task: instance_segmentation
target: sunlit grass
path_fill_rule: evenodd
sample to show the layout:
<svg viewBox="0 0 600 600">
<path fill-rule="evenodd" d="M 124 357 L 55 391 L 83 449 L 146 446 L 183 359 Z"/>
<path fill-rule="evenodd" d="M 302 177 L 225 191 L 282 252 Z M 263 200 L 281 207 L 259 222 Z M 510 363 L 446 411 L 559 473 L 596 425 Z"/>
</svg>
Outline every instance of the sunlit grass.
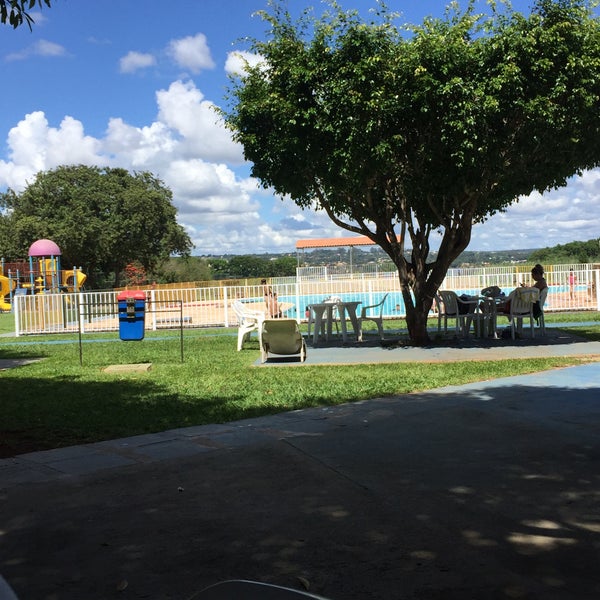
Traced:
<svg viewBox="0 0 600 600">
<path fill-rule="evenodd" d="M 184 363 L 180 358 L 180 340 L 176 331 L 149 333 L 143 342 L 121 342 L 116 333 L 84 335 L 81 366 L 77 335 L 0 338 L 0 358 L 35 358 L 39 361 L 0 373 L 0 420 L 2 427 L 0 446 L 22 449 L 49 448 L 158 431 L 177 427 L 224 422 L 302 408 L 337 404 L 531 372 L 577 364 L 577 359 L 561 358 L 432 364 L 402 363 L 380 365 L 255 367 L 259 354 L 258 342 L 251 340 L 241 352 L 237 352 L 235 330 L 186 330 L 184 337 Z M 102 370 L 110 364 L 152 363 L 149 372 L 107 373 Z"/>
</svg>

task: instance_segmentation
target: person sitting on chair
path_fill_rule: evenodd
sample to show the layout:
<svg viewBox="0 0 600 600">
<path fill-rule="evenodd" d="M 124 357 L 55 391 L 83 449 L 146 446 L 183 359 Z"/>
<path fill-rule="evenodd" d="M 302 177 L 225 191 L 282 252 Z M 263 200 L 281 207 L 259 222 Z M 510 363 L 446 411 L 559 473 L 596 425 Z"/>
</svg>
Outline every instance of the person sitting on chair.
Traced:
<svg viewBox="0 0 600 600">
<path fill-rule="evenodd" d="M 548 287 L 547 283 L 544 277 L 544 270 L 542 265 L 536 264 L 531 271 L 531 275 L 534 281 L 533 287 L 537 288 L 541 294 L 541 292 Z M 510 314 L 510 303 L 518 288 L 515 288 L 509 295 L 506 301 L 498 305 L 497 312 L 506 314 Z M 541 315 L 542 311 L 538 300 L 534 303 L 533 312 L 534 317 L 537 321 Z M 525 284 L 521 283 L 519 287 L 525 287 Z"/>
<path fill-rule="evenodd" d="M 267 313 L 269 318 L 280 318 L 283 316 L 278 303 L 277 293 L 272 290 L 271 286 L 267 285 L 267 280 L 262 278 L 261 283 L 263 287 L 263 293 L 265 301 Z"/>
<path fill-rule="evenodd" d="M 536 287 L 540 293 L 548 287 L 547 283 L 544 277 L 544 270 L 541 264 L 536 264 L 533 268 L 531 272 L 532 278 L 534 279 L 534 283 L 532 287 Z M 533 308 L 533 315 L 537 323 L 542 313 L 542 308 L 539 300 L 534 303 Z"/>
</svg>

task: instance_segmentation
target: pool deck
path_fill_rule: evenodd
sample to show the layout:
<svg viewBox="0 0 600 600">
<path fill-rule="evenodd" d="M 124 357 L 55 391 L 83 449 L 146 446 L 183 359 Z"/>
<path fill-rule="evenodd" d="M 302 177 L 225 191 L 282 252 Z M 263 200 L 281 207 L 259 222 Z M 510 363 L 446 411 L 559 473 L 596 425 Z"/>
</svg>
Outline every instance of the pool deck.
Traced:
<svg viewBox="0 0 600 600">
<path fill-rule="evenodd" d="M 350 341 L 344 344 L 338 338 L 313 346 L 308 342 L 306 365 L 382 364 L 389 363 L 424 362 L 486 361 L 494 360 L 563 357 L 600 357 L 600 342 L 590 342 L 567 331 L 569 327 L 582 324 L 560 324 L 554 326 L 546 326 L 546 336 L 537 335 L 534 339 L 527 337 L 521 339 L 487 338 L 483 339 L 472 337 L 458 339 L 451 336 L 425 347 L 410 346 L 406 344 L 406 334 L 387 333 L 384 342 L 380 341 L 374 333 L 364 336 L 365 341 L 361 343 Z M 299 365 L 299 361 L 294 357 L 279 357 L 271 355 L 266 363 L 256 362 L 256 366 Z"/>
</svg>

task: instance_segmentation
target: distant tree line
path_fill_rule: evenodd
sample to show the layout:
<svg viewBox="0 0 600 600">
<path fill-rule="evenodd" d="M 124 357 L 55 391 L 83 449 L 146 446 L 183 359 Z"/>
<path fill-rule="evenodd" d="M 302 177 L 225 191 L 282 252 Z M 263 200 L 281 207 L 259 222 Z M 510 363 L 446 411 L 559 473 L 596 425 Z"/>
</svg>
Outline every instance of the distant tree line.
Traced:
<svg viewBox="0 0 600 600">
<path fill-rule="evenodd" d="M 292 255 L 265 254 L 267 255 L 234 255 L 172 258 L 159 269 L 148 276 L 160 283 L 166 283 L 271 277 L 286 277 L 295 276 L 298 259 Z M 488 251 L 464 251 L 454 263 L 452 267 L 495 265 L 510 265 L 516 263 L 570 264 L 579 263 L 600 263 L 600 240 L 593 239 L 586 242 L 574 242 L 543 249 L 531 249 Z M 317 249 L 303 253 L 300 257 L 300 266 L 331 266 L 351 263 L 356 267 L 362 267 L 368 264 L 380 265 L 385 261 L 390 262 L 388 256 L 378 247 L 367 249 L 339 247 Z"/>
<path fill-rule="evenodd" d="M 263 256 L 249 255 L 233 255 L 223 257 L 211 256 L 197 257 L 193 256 L 170 259 L 148 274 L 148 279 L 160 283 L 169 283 L 237 279 L 257 278 L 288 277 L 295 276 L 297 263 L 295 256 L 285 255 L 267 255 Z"/>
<path fill-rule="evenodd" d="M 548 264 L 598 263 L 600 263 L 600 239 L 592 239 L 585 242 L 574 241 L 563 245 L 558 245 L 536 250 L 532 252 L 529 258 L 529 262 L 536 262 Z"/>
</svg>

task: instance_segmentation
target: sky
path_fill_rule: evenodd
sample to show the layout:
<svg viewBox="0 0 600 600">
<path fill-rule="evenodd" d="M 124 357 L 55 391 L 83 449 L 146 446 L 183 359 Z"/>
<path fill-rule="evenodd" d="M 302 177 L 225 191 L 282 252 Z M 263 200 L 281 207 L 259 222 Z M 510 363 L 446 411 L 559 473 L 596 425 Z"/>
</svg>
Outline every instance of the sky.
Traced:
<svg viewBox="0 0 600 600">
<path fill-rule="evenodd" d="M 68 164 L 122 167 L 132 171 L 151 171 L 172 190 L 179 223 L 184 226 L 195 246 L 192 255 L 207 255 L 294 252 L 297 239 L 344 237 L 351 234 L 334 226 L 323 212 L 299 209 L 290 199 L 282 200 L 252 179 L 240 145 L 235 144 L 214 107 L 225 107 L 230 74 L 240 68 L 240 52 L 248 51 L 247 37 L 264 38 L 265 24 L 254 12 L 265 8 L 268 0 L 147 0 L 140 3 L 119 0 L 52 0 L 52 8 L 33 11 L 33 30 L 0 25 L 0 76 L 2 83 L 0 119 L 0 192 L 10 188 L 20 193 L 37 173 Z M 469 250 L 502 250 L 539 248 L 600 237 L 600 170 L 596 169 L 574 178 L 563 189 L 524 197 L 505 212 L 474 228 Z M 443 16 L 447 0 L 387 0 L 389 8 L 402 13 L 401 21 L 419 23 L 427 16 Z M 375 6 L 375 0 L 340 0 L 343 8 L 366 10 Z M 288 0 L 292 12 L 314 5 L 317 10 L 324 8 L 320 0 Z M 513 8 L 527 13 L 529 0 L 513 0 Z"/>
</svg>

